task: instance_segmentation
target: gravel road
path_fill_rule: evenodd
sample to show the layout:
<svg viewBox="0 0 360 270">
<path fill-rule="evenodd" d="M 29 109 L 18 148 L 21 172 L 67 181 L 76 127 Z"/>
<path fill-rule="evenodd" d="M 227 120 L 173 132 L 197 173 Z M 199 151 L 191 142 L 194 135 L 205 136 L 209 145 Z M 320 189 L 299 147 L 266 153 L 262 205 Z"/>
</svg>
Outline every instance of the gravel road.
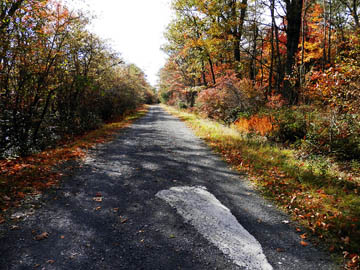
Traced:
<svg viewBox="0 0 360 270">
<path fill-rule="evenodd" d="M 22 220 L 15 224 L 0 224 L 0 269 L 192 269 L 248 269 L 235 264 L 231 257 L 214 245 L 214 240 L 209 241 L 194 224 L 183 218 L 179 212 L 156 194 L 175 187 L 193 187 L 200 186 L 207 190 L 209 199 L 224 206 L 222 211 L 232 215 L 260 244 L 264 255 L 273 269 L 326 270 L 339 268 L 329 261 L 329 256 L 310 245 L 305 247 L 300 245 L 300 237 L 291 223 L 285 224 L 290 218 L 279 211 L 269 202 L 261 198 L 244 177 L 233 171 L 180 121 L 162 110 L 160 106 L 152 106 L 148 114 L 135 122 L 132 126 L 121 131 L 114 141 L 99 146 L 91 151 L 82 168 L 77 170 L 74 175 L 65 179 L 63 185 L 55 191 L 49 192 L 39 199 L 44 206 L 34 211 L 30 209 L 20 211 L 14 214 Z"/>
</svg>

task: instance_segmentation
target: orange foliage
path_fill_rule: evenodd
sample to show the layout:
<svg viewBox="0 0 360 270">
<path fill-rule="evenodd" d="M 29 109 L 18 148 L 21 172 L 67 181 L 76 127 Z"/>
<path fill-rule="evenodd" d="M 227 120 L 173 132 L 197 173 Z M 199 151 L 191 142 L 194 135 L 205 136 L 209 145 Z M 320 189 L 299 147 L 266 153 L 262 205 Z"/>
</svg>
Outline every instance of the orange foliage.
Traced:
<svg viewBox="0 0 360 270">
<path fill-rule="evenodd" d="M 324 14 L 323 6 L 319 4 L 315 4 L 310 10 L 308 17 L 306 21 L 306 28 L 307 32 L 304 44 L 305 56 L 304 61 L 305 63 L 320 64 L 319 60 L 320 61 L 323 57 L 323 41 L 324 30 L 323 27 L 323 12 Z M 300 50 L 299 52 L 299 64 L 300 62 Z M 301 47 L 301 43 L 299 43 L 299 47 Z"/>
<path fill-rule="evenodd" d="M 267 107 L 272 108 L 279 108 L 283 107 L 286 103 L 286 101 L 282 96 L 281 94 L 272 93 L 272 94 L 268 96 L 268 102 L 266 104 Z"/>
<path fill-rule="evenodd" d="M 274 130 L 275 128 L 272 117 L 266 116 L 261 116 L 255 115 L 248 118 L 250 119 L 244 118 L 240 118 L 234 122 L 237 129 L 243 132 L 248 132 L 246 133 L 255 132 L 263 136 L 264 136 Z"/>
</svg>

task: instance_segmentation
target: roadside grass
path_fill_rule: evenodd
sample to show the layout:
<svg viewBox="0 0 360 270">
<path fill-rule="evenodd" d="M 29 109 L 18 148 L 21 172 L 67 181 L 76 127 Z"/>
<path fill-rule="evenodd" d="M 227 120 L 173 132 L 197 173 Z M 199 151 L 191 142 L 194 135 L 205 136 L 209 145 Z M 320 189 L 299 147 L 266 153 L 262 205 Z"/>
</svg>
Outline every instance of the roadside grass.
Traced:
<svg viewBox="0 0 360 270">
<path fill-rule="evenodd" d="M 134 111 L 132 111 L 121 117 L 103 125 L 101 128 L 89 132 L 81 136 L 75 137 L 70 137 L 66 140 L 61 141 L 58 147 L 53 149 L 49 149 L 37 154 L 32 155 L 9 160 L 0 160 L 0 224 L 5 222 L 4 215 L 11 208 L 20 206 L 23 199 L 28 195 L 36 195 L 47 189 L 58 185 L 63 174 L 54 168 L 65 162 L 73 160 L 78 160 L 84 158 L 88 149 L 99 143 L 110 141 L 119 130 L 128 126 L 135 120 L 145 115 L 148 110 L 148 106 L 144 106 Z"/>
<path fill-rule="evenodd" d="M 307 246 L 307 239 L 310 233 L 317 236 L 315 244 L 322 242 L 332 252 L 340 258 L 344 258 L 345 267 L 349 269 L 357 269 L 359 261 L 360 239 L 360 198 L 359 193 L 360 182 L 358 178 L 343 174 L 324 157 L 316 157 L 301 159 L 298 151 L 283 148 L 277 145 L 269 143 L 263 137 L 249 134 L 243 134 L 231 127 L 226 127 L 220 123 L 202 118 L 197 115 L 178 110 L 172 107 L 162 105 L 167 111 L 183 120 L 194 130 L 195 134 L 204 140 L 230 164 L 241 173 L 246 173 L 251 181 L 255 183 L 264 196 L 272 200 L 280 207 L 290 213 L 292 218 L 309 230 L 303 233 L 299 228 L 299 245 Z"/>
</svg>

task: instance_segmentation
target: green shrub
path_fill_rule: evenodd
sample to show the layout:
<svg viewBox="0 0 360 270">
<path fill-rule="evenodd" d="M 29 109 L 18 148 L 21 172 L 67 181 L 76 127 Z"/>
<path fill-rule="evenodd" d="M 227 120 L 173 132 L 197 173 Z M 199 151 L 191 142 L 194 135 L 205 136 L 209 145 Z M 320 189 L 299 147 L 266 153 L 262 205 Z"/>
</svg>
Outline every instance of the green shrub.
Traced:
<svg viewBox="0 0 360 270">
<path fill-rule="evenodd" d="M 350 160 L 352 159 L 360 159 L 360 125 L 357 115 L 349 114 L 337 114 L 333 112 L 329 113 L 318 114 L 316 118 L 310 123 L 305 139 L 302 144 L 303 149 L 309 152 L 320 154 L 331 154 L 340 159 Z"/>
<path fill-rule="evenodd" d="M 180 101 L 178 103 L 178 108 L 183 109 L 187 109 L 187 106 L 184 102 Z"/>
<path fill-rule="evenodd" d="M 295 110 L 291 108 L 284 108 L 273 112 L 272 117 L 274 118 L 275 124 L 277 128 L 271 133 L 269 137 L 273 140 L 277 142 L 286 143 L 294 143 L 300 140 L 306 136 L 307 132 L 307 126 L 306 115 L 301 111 Z"/>
<path fill-rule="evenodd" d="M 159 98 L 161 103 L 167 104 L 167 103 L 169 100 L 172 94 L 172 92 L 168 91 L 170 92 L 163 91 L 159 93 Z"/>
</svg>

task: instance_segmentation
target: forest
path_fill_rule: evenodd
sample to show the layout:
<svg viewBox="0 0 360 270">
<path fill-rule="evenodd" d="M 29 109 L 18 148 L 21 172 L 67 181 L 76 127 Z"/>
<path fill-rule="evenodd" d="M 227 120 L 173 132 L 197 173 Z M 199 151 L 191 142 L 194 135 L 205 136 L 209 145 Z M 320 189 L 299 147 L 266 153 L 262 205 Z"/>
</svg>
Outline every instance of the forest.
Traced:
<svg viewBox="0 0 360 270">
<path fill-rule="evenodd" d="M 103 123 L 120 116 L 144 103 L 151 102 L 154 95 L 153 89 L 148 83 L 142 70 L 133 64 L 127 64 L 106 42 L 87 30 L 92 18 L 88 15 L 70 10 L 59 1 L 51 0 L 13 0 L 0 2 L 0 154 L 0 158 L 8 158 L 27 155 L 55 146 L 60 140 L 100 127 Z"/>
<path fill-rule="evenodd" d="M 240 171 L 247 173 L 271 199 L 275 200 L 323 241 L 328 242 L 330 251 L 336 250 L 343 254 L 349 268 L 356 267 L 359 259 L 358 252 L 360 206 L 358 197 L 360 168 L 360 45 L 359 0 L 253 0 L 173 0 L 172 5 L 174 16 L 165 33 L 167 41 L 162 50 L 168 54 L 168 60 L 160 72 L 159 95 L 160 102 L 188 111 L 182 113 L 171 111 L 189 123 L 200 137 L 206 141 L 231 164 Z M 231 130 L 224 130 L 216 123 L 221 123 L 240 133 L 235 135 Z M 205 117 L 216 122 L 202 122 Z"/>
<path fill-rule="evenodd" d="M 163 102 L 181 107 L 196 110 L 211 118 L 216 119 L 228 124 L 235 123 L 241 129 L 252 129 L 277 141 L 292 143 L 296 143 L 312 152 L 337 155 L 340 159 L 355 160 L 360 157 L 359 118 L 360 93 L 359 88 L 359 38 L 358 1 L 339 0 L 311 1 L 258 1 L 237 0 L 223 1 L 179 0 L 172 3 L 176 15 L 166 32 L 167 44 L 162 48 L 169 56 L 166 66 L 161 70 L 160 97 Z"/>
</svg>

